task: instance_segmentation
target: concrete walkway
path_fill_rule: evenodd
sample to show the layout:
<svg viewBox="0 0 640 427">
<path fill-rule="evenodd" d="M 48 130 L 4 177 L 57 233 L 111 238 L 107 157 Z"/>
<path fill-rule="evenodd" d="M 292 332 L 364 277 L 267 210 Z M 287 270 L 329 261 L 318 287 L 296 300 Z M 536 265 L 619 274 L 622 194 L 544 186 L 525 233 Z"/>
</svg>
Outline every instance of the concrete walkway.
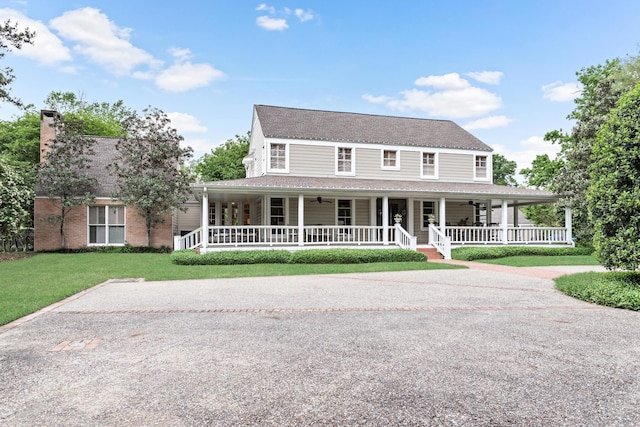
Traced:
<svg viewBox="0 0 640 427">
<path fill-rule="evenodd" d="M 640 313 L 594 306 L 568 297 L 553 289 L 553 282 L 538 275 L 560 274 L 564 269 L 528 269 L 529 273 L 471 268 L 467 270 L 449 270 L 164 282 L 117 281 L 106 283 L 0 333 L 0 425 L 16 426 L 169 425 L 175 426 L 238 425 L 487 425 L 595 425 L 620 426 L 640 425 Z"/>
</svg>

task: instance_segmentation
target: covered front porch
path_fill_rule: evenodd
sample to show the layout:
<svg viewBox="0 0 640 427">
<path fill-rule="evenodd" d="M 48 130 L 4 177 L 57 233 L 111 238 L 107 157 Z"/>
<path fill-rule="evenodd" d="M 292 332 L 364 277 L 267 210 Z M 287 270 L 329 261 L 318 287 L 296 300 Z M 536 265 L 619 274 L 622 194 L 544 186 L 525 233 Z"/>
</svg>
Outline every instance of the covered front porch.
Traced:
<svg viewBox="0 0 640 427">
<path fill-rule="evenodd" d="M 263 249 L 278 248 L 294 250 L 323 247 L 362 247 L 377 248 L 394 247 L 414 249 L 421 247 L 434 247 L 446 258 L 450 258 L 452 248 L 465 245 L 573 245 L 571 233 L 571 213 L 567 210 L 564 227 L 541 227 L 520 223 L 517 209 L 526 204 L 554 202 L 557 198 L 532 190 L 520 189 L 515 191 L 520 198 L 504 195 L 498 200 L 495 194 L 479 194 L 468 191 L 463 194 L 440 194 L 413 189 L 409 191 L 398 188 L 394 193 L 367 188 L 342 189 L 337 184 L 330 188 L 266 188 L 254 178 L 228 182 L 203 184 L 195 188 L 196 199 L 192 201 L 186 213 L 178 217 L 178 227 L 174 244 L 175 249 L 197 248 L 202 252 L 233 249 Z M 502 190 L 502 186 L 484 185 L 480 189 Z M 372 183 L 363 183 L 362 187 L 370 187 Z"/>
</svg>

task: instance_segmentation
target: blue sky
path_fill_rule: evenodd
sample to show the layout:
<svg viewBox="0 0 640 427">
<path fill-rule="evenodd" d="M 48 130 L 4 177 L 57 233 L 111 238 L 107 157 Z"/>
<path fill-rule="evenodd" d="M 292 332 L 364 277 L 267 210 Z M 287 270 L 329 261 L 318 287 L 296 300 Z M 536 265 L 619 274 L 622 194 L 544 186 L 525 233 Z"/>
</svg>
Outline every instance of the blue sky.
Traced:
<svg viewBox="0 0 640 427">
<path fill-rule="evenodd" d="M 163 109 L 198 157 L 225 140 L 250 129 L 253 104 L 258 104 L 364 113 L 453 120 L 522 168 L 528 167 L 536 154 L 553 154 L 559 149 L 541 140 L 547 130 L 572 128 L 566 117 L 573 108 L 573 98 L 580 93 L 574 72 L 609 59 L 638 54 L 640 1 L 511 0 L 403 1 L 392 2 L 291 0 L 264 2 L 247 0 L 158 2 L 143 0 L 120 1 L 44 0 L 0 0 L 0 20 L 11 19 L 37 32 L 35 44 L 8 54 L 1 65 L 13 67 L 17 76 L 12 93 L 39 109 L 50 91 L 69 91 L 83 95 L 87 101 L 113 102 L 120 100 L 138 112 L 149 105 Z M 19 112 L 6 104 L 0 107 L 0 119 L 10 119 Z"/>
</svg>

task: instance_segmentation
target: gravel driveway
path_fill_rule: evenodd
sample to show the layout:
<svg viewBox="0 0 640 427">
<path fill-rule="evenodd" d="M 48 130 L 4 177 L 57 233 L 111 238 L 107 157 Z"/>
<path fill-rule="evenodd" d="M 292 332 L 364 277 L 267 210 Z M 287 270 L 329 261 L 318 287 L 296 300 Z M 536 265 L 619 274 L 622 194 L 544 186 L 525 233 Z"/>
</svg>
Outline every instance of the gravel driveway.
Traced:
<svg viewBox="0 0 640 427">
<path fill-rule="evenodd" d="M 455 426 L 640 426 L 640 314 L 581 303 L 554 290 L 552 280 L 493 271 L 473 270 L 437 270 L 433 271 L 162 282 L 109 282 L 13 328 L 0 332 L 0 426 L 206 426 L 287 425 L 408 426 L 414 425 Z"/>
</svg>

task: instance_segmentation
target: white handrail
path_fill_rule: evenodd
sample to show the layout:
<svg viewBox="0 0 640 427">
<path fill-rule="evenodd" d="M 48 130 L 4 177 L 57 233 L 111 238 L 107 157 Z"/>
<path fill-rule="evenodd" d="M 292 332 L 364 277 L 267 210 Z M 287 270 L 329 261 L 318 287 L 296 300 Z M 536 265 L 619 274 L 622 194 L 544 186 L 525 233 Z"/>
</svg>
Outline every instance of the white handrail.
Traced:
<svg viewBox="0 0 640 427">
<path fill-rule="evenodd" d="M 200 246 L 202 242 L 202 236 L 201 229 L 199 228 L 183 236 L 175 236 L 174 241 L 174 250 L 189 249 L 193 249 Z"/>
<path fill-rule="evenodd" d="M 395 224 L 395 243 L 400 247 L 404 249 L 408 249 L 415 250 L 417 249 L 417 237 L 411 235 L 399 224 Z"/>
<path fill-rule="evenodd" d="M 444 234 L 444 233 L 431 223 L 429 226 L 429 244 L 436 248 L 437 251 L 443 255 L 444 259 L 449 260 L 451 259 L 451 245 L 452 239 Z"/>
</svg>

